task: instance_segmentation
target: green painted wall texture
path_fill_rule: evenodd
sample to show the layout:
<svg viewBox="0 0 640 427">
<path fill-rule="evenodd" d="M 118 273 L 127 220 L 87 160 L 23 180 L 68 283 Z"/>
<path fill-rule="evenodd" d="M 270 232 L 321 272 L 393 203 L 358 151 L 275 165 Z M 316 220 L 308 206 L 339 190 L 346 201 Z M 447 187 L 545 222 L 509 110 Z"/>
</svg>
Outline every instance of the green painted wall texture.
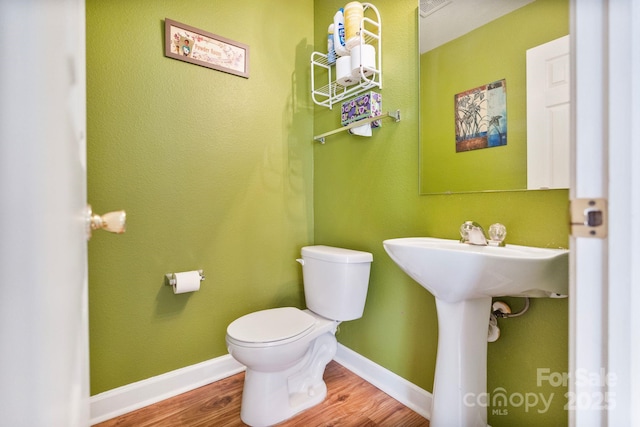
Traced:
<svg viewBox="0 0 640 427">
<path fill-rule="evenodd" d="M 309 96 L 309 57 L 315 46 L 324 50 L 327 25 L 341 1 L 204 1 L 180 2 L 145 0 L 109 1 L 87 0 L 88 153 L 88 196 L 96 212 L 125 208 L 128 214 L 128 233 L 118 236 L 96 232 L 89 246 L 91 375 L 92 395 L 227 353 L 224 339 L 227 323 L 247 312 L 284 305 L 304 307 L 301 272 L 295 260 L 302 245 L 317 243 L 370 251 L 374 258 L 364 318 L 342 324 L 337 338 L 343 344 L 427 390 L 432 390 L 437 338 L 437 321 L 433 297 L 409 278 L 386 256 L 381 243 L 385 238 L 426 235 L 456 239 L 459 225 L 469 218 L 485 225 L 502 221 L 509 229 L 508 243 L 567 248 L 567 190 L 525 191 L 419 196 L 417 5 L 416 0 L 380 0 L 375 3 L 383 16 L 383 109 L 401 109 L 402 122 L 387 121 L 369 138 L 340 134 L 328 137 L 325 145 L 313 143 L 311 136 L 339 127 L 339 111 L 313 106 Z M 512 405 L 489 411 L 492 426 L 567 425 L 563 388 L 537 387 L 536 369 L 567 372 L 567 300 L 534 300 L 526 316 L 501 322 L 502 338 L 489 346 L 488 392 L 502 386 L 510 395 L 531 393 L 554 394 L 550 409 Z M 164 18 L 169 18 L 250 45 L 251 77 L 245 79 L 164 57 Z M 199 292 L 175 296 L 163 283 L 164 273 L 204 268 L 207 278 Z M 509 299 L 516 308 L 521 301 Z"/>
<path fill-rule="evenodd" d="M 193 1 L 188 2 L 145 0 L 87 1 L 87 5 L 88 155 L 88 196 L 96 212 L 125 208 L 128 215 L 127 233 L 119 236 L 96 232 L 89 245 L 91 385 L 93 394 L 226 354 L 225 334 L 227 325 L 236 318 L 251 311 L 285 305 L 304 307 L 300 267 L 295 261 L 301 247 L 313 241 L 312 201 L 312 113 L 307 72 L 313 41 L 313 0 L 256 2 L 247 0 Z M 164 21 L 165 17 L 250 45 L 250 75 L 248 79 L 164 57 Z M 164 273 L 201 269 L 207 274 L 199 293 L 176 295 L 164 283 Z"/>
</svg>

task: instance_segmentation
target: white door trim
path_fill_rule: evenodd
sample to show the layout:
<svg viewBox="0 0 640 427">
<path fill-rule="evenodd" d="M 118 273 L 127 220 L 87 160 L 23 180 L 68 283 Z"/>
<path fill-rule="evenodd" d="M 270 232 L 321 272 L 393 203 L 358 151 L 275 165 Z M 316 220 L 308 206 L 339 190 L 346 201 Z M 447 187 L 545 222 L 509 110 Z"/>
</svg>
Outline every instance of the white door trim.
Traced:
<svg viewBox="0 0 640 427">
<path fill-rule="evenodd" d="M 609 205 L 608 239 L 571 238 L 572 262 L 570 293 L 570 405 L 569 419 L 571 426 L 587 427 L 640 425 L 640 349 L 637 338 L 631 334 L 640 330 L 640 316 L 637 312 L 640 302 L 640 269 L 637 261 L 640 257 L 640 225 L 638 215 L 640 211 L 640 128 L 635 122 L 640 113 L 640 89 L 637 76 L 640 71 L 639 37 L 640 7 L 636 0 L 571 0 L 571 25 L 574 79 L 574 103 L 572 114 L 574 126 L 571 198 L 606 198 Z"/>
<path fill-rule="evenodd" d="M 607 39 L 608 65 L 608 112 L 609 180 L 609 263 L 608 274 L 607 371 L 615 377 L 615 384 L 610 384 L 609 392 L 613 394 L 612 402 L 615 406 L 608 412 L 607 426 L 640 425 L 640 356 L 638 342 L 640 330 L 640 289 L 640 249 L 637 244 L 640 240 L 640 139 L 638 120 L 640 116 L 640 84 L 637 79 L 640 72 L 640 33 L 638 29 L 640 22 L 640 7 L 637 0 L 609 0 L 608 5 Z"/>
</svg>

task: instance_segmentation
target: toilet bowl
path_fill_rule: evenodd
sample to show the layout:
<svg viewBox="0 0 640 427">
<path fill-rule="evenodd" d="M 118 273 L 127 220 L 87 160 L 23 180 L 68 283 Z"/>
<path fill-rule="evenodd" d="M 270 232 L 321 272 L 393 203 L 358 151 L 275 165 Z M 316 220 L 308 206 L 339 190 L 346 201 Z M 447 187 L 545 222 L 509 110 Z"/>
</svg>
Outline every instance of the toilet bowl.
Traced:
<svg viewBox="0 0 640 427">
<path fill-rule="evenodd" d="M 370 253 L 326 246 L 309 246 L 302 248 L 302 259 L 296 260 L 303 265 L 303 276 L 306 300 L 308 309 L 304 310 L 293 307 L 274 308 L 247 314 L 233 321 L 227 328 L 226 342 L 229 354 L 246 367 L 241 410 L 241 418 L 244 423 L 254 427 L 274 425 L 322 402 L 326 397 L 327 389 L 323 379 L 324 368 L 335 356 L 337 345 L 335 334 L 339 324 L 343 321 L 356 319 L 362 316 L 367 292 L 372 257 Z"/>
<path fill-rule="evenodd" d="M 291 307 L 285 307 L 256 312 L 240 318 L 229 325 L 227 336 L 227 346 L 230 354 L 238 361 L 247 367 L 243 392 L 241 410 L 241 418 L 246 424 L 256 427 L 273 425 L 323 401 L 326 395 L 326 386 L 322 377 L 326 366 L 334 357 L 337 346 L 335 334 L 338 322 L 323 318 L 307 310 L 301 310 Z M 267 337 L 262 331 L 273 331 L 280 330 L 282 335 Z M 298 326 L 298 331 L 291 327 Z M 265 341 L 258 341 L 264 337 Z"/>
</svg>

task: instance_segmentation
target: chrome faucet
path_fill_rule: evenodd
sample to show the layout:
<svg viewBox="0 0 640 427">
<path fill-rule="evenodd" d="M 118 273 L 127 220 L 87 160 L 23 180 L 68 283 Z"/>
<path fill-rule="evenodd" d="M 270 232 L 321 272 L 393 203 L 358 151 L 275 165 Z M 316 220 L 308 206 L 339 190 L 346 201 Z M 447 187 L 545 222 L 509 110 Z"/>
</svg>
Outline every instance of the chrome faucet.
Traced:
<svg viewBox="0 0 640 427">
<path fill-rule="evenodd" d="M 465 221 L 460 228 L 461 242 L 476 245 L 480 245 L 485 246 L 488 244 L 485 235 L 484 230 L 481 225 L 473 221 Z"/>
<path fill-rule="evenodd" d="M 486 245 L 497 246 L 505 246 L 504 240 L 506 236 L 506 227 L 499 223 L 492 224 L 489 229 L 489 234 L 490 238 L 488 241 L 485 235 L 485 232 L 481 225 L 473 221 L 465 221 L 460 228 L 460 233 L 461 237 L 460 242 L 475 245 L 488 246 Z"/>
</svg>

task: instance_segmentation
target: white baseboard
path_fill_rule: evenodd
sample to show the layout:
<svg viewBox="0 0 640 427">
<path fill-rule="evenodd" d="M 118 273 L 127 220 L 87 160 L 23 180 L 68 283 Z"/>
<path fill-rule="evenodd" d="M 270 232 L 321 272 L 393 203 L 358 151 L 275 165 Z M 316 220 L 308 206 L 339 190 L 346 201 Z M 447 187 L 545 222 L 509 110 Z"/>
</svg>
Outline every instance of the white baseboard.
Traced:
<svg viewBox="0 0 640 427">
<path fill-rule="evenodd" d="M 427 419 L 431 419 L 431 412 L 432 394 L 392 372 L 342 345 L 338 343 L 338 348 L 334 360 L 401 403 Z"/>
<path fill-rule="evenodd" d="M 244 366 L 227 354 L 223 356 L 179 369 L 173 371 L 98 394 L 90 398 L 90 424 L 93 425 L 166 399 L 225 378 L 245 370 Z"/>
<path fill-rule="evenodd" d="M 90 398 L 90 423 L 93 425 L 211 383 L 228 377 L 245 370 L 244 366 L 227 354 L 216 358 L 101 393 Z M 432 396 L 433 395 L 399 376 L 342 345 L 340 343 L 334 360 L 422 416 L 429 420 Z"/>
</svg>

